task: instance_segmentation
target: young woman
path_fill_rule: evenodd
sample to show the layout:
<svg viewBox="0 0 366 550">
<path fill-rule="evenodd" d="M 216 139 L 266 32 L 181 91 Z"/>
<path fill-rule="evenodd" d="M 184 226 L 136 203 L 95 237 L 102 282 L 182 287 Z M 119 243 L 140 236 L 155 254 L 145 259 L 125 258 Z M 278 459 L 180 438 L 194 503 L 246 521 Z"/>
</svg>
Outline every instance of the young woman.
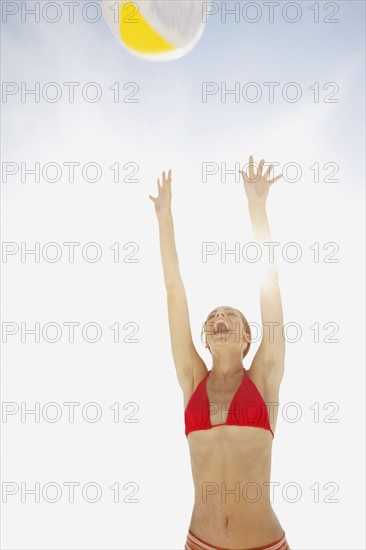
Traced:
<svg viewBox="0 0 366 550">
<path fill-rule="evenodd" d="M 207 347 L 211 354 L 212 367 L 209 371 L 193 344 L 185 289 L 181 278 L 175 243 L 171 206 L 171 169 L 168 174 L 162 173 L 162 183 L 158 180 L 158 197 L 152 197 L 159 225 L 160 245 L 167 296 L 169 324 L 173 358 L 179 383 L 184 396 L 185 418 L 185 432 L 189 445 L 195 492 L 195 501 L 184 550 L 261 550 L 289 550 L 285 532 L 271 506 L 270 491 L 271 452 L 278 411 L 279 390 L 284 371 L 285 344 L 283 336 L 283 314 L 276 267 L 272 261 L 265 262 L 263 276 L 260 283 L 260 300 L 262 323 L 262 335 L 261 342 L 249 369 L 244 369 L 243 360 L 249 350 L 251 339 L 250 327 L 244 315 L 237 308 L 226 306 L 216 307 L 207 317 L 203 327 Z M 255 238 L 258 244 L 271 241 L 266 209 L 266 200 L 270 186 L 283 175 L 270 179 L 271 166 L 263 173 L 264 160 L 260 161 L 257 172 L 250 155 L 248 172 L 241 171 Z M 263 254 L 270 247 L 262 247 Z"/>
</svg>

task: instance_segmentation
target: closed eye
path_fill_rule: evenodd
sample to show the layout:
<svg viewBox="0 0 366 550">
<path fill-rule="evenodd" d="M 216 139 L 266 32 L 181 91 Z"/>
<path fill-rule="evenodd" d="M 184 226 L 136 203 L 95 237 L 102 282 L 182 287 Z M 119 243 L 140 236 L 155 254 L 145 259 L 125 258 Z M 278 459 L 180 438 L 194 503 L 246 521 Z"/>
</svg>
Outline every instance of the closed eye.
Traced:
<svg viewBox="0 0 366 550">
<path fill-rule="evenodd" d="M 229 312 L 225 315 L 229 316 L 236 317 L 236 314 L 232 312 Z M 208 321 L 215 316 L 213 315 L 215 314 L 213 314 L 209 316 L 207 320 Z"/>
</svg>

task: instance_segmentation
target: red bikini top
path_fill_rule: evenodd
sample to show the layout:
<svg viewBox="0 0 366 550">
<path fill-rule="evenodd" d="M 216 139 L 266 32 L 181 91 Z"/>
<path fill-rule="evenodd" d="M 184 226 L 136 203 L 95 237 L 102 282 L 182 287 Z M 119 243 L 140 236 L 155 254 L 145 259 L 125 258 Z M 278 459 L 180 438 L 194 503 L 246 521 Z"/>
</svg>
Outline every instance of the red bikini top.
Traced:
<svg viewBox="0 0 366 550">
<path fill-rule="evenodd" d="M 270 425 L 267 407 L 259 391 L 243 367 L 244 375 L 242 382 L 234 396 L 229 409 L 226 423 L 211 425 L 210 416 L 210 408 L 216 405 L 210 405 L 206 387 L 207 379 L 211 371 L 208 371 L 191 396 L 189 400 L 184 414 L 185 418 L 185 435 L 187 436 L 191 431 L 205 430 L 224 425 L 247 426 L 262 428 L 269 430 L 274 438 L 274 435 Z"/>
</svg>

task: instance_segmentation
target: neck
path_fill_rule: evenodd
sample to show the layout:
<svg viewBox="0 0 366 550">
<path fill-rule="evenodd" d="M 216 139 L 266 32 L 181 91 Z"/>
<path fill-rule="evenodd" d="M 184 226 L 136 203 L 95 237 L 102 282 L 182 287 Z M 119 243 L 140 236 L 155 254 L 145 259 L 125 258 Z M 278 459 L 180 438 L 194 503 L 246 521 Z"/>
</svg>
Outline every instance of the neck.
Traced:
<svg viewBox="0 0 366 550">
<path fill-rule="evenodd" d="M 234 376 L 243 370 L 244 366 L 242 361 L 241 352 L 238 355 L 238 350 L 222 349 L 224 350 L 214 350 L 212 357 L 212 371 L 219 377 L 225 379 L 225 378 Z"/>
</svg>

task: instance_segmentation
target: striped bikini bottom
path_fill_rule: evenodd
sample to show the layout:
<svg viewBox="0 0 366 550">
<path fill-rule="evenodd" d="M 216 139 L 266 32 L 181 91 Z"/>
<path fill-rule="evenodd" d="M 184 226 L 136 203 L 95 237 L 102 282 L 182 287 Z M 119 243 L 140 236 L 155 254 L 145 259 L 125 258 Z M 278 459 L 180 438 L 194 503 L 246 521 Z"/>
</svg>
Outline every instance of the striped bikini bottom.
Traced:
<svg viewBox="0 0 366 550">
<path fill-rule="evenodd" d="M 185 546 L 185 550 L 226 550 L 220 547 L 213 546 L 194 535 L 190 529 L 189 529 Z M 263 546 L 250 549 L 245 550 L 291 550 L 286 540 L 285 532 L 284 531 L 282 538 L 268 545 Z"/>
</svg>

